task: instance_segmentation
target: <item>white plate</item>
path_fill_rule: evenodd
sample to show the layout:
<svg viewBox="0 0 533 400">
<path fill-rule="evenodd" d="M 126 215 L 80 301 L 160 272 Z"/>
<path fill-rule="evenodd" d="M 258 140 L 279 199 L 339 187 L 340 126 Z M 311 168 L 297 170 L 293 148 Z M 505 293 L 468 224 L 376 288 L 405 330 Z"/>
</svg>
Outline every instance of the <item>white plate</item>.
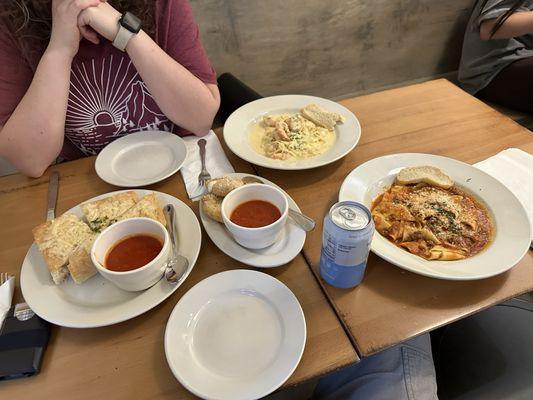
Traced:
<svg viewBox="0 0 533 400">
<path fill-rule="evenodd" d="M 530 241 L 530 227 L 526 211 L 514 195 L 500 182 L 484 172 L 468 164 L 452 159 L 436 155 L 408 153 L 391 155 L 377 158 L 364 163 L 351 172 L 343 182 L 339 195 L 339 201 L 353 200 L 365 204 L 369 209 L 373 199 L 392 184 L 397 174 L 402 168 L 410 166 L 429 165 L 438 167 L 452 178 L 459 187 L 479 198 L 487 206 L 495 225 L 495 234 L 493 242 L 485 249 L 473 257 L 456 261 L 428 261 L 396 246 L 376 231 L 371 246 L 372 251 L 386 260 L 406 270 L 430 277 L 452 280 L 472 280 L 486 278 L 500 274 L 515 266 L 528 250 Z"/>
<path fill-rule="evenodd" d="M 227 255 L 236 260 L 248 265 L 261 268 L 267 268 L 280 266 L 286 264 L 296 257 L 301 251 L 305 242 L 306 237 L 306 233 L 300 228 L 289 218 L 279 240 L 271 246 L 264 249 L 254 250 L 243 247 L 236 242 L 226 228 L 224 224 L 214 221 L 205 214 L 200 205 L 200 218 L 205 229 L 208 235 L 217 247 Z M 240 173 L 226 174 L 226 176 L 239 177 L 252 176 L 261 180 L 266 184 L 273 186 L 283 191 L 287 198 L 289 203 L 289 207 L 299 211 L 300 209 L 291 197 L 277 185 L 263 178 L 248 174 Z"/>
<path fill-rule="evenodd" d="M 137 187 L 149 185 L 166 179 L 178 171 L 185 161 L 187 150 L 184 141 L 176 135 L 168 132 L 158 131 L 144 131 L 130 134 L 112 142 L 101 151 L 96 160 L 95 167 L 97 173 L 100 178 L 108 183 L 122 187 Z"/>
<path fill-rule="evenodd" d="M 262 398 L 280 387 L 293 373 L 300 361 L 306 343 L 306 325 L 304 315 L 297 298 L 283 283 L 264 273 L 248 270 L 231 270 L 214 275 L 200 282 L 186 293 L 176 305 L 168 321 L 165 333 L 165 353 L 170 368 L 181 384 L 190 391 L 203 399 L 220 400 L 245 400 Z"/>
<path fill-rule="evenodd" d="M 224 124 L 224 139 L 230 150 L 243 159 L 254 164 L 268 168 L 284 170 L 300 170 L 318 167 L 331 163 L 343 157 L 355 147 L 361 137 L 361 127 L 359 121 L 352 112 L 335 102 L 314 96 L 294 95 L 285 95 L 263 98 L 246 104 L 232 113 Z M 334 144 L 324 154 L 303 160 L 284 161 L 272 159 L 256 152 L 250 145 L 249 136 L 251 128 L 260 121 L 263 116 L 268 115 L 286 113 L 296 113 L 302 108 L 312 103 L 316 104 L 330 111 L 339 113 L 346 118 L 345 122 L 337 125 L 335 129 L 336 137 Z"/>
<path fill-rule="evenodd" d="M 122 290 L 98 274 L 81 285 L 77 285 L 69 278 L 67 282 L 57 286 L 53 283 L 43 258 L 35 243 L 30 248 L 23 262 L 21 273 L 21 289 L 25 300 L 38 316 L 56 325 L 74 328 L 86 328 L 97 327 L 115 324 L 135 317 L 153 308 L 166 299 L 177 289 L 179 285 L 170 285 L 163 279 L 147 290 L 140 292 L 129 292 Z M 179 234 L 179 252 L 189 259 L 189 268 L 187 275 L 191 272 L 197 259 L 201 244 L 201 231 L 199 223 L 193 211 L 185 204 L 172 196 L 159 192 L 155 192 L 162 204 L 173 204 L 176 212 L 176 224 Z M 77 206 L 67 211 L 82 217 L 81 207 Z M 120 192 L 113 192 L 96 197 L 87 201 L 92 201 L 107 197 Z M 145 190 L 135 190 L 140 197 L 153 192 Z"/>
</svg>

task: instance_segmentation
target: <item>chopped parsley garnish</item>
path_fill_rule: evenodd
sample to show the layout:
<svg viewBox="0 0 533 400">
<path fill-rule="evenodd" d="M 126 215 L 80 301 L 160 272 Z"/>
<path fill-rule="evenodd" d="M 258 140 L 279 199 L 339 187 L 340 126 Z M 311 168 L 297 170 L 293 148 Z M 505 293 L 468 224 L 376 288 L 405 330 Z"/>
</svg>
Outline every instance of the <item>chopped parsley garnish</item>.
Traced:
<svg viewBox="0 0 533 400">
<path fill-rule="evenodd" d="M 90 225 L 91 225 L 92 230 L 96 233 L 100 233 L 102 229 L 103 229 L 117 221 L 116 219 L 110 219 L 106 217 L 101 217 L 103 218 L 98 218 L 92 221 Z"/>
<path fill-rule="evenodd" d="M 448 221 L 448 227 L 451 232 L 457 234 L 461 232 L 461 228 L 456 222 L 454 213 L 453 213 L 445 208 L 445 204 L 440 202 L 433 202 L 429 204 L 438 214 L 445 217 Z"/>
</svg>

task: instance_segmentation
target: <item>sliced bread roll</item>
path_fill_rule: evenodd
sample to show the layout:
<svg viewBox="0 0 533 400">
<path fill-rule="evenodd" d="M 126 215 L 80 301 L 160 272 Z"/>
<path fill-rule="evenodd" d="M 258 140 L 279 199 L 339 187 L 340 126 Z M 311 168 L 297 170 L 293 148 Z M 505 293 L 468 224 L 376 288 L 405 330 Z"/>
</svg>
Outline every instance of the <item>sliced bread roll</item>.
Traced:
<svg viewBox="0 0 533 400">
<path fill-rule="evenodd" d="M 133 191 L 128 191 L 96 201 L 83 204 L 80 206 L 85 217 L 89 225 L 93 231 L 97 232 L 101 231 L 113 223 L 117 221 L 118 217 L 136 204 L 138 200 L 137 194 Z"/>
<path fill-rule="evenodd" d="M 209 181 L 208 186 L 209 191 L 215 195 L 220 197 L 224 197 L 228 194 L 235 189 L 244 185 L 244 182 L 239 178 L 223 176 L 225 177 L 215 178 Z"/>
<path fill-rule="evenodd" d="M 207 215 L 209 217 L 214 220 L 223 224 L 223 220 L 221 210 L 221 205 L 224 197 L 219 197 L 212 193 L 208 193 L 202 197 L 201 201 L 202 209 Z"/>
<path fill-rule="evenodd" d="M 155 193 L 152 193 L 145 196 L 132 207 L 118 217 L 118 220 L 122 220 L 130 218 L 140 217 L 144 217 L 153 219 L 161 223 L 166 227 L 166 223 L 162 208 L 162 207 Z"/>
<path fill-rule="evenodd" d="M 403 168 L 399 173 L 397 177 L 397 182 L 402 185 L 411 184 L 424 183 L 446 189 L 450 188 L 454 185 L 454 181 L 447 175 L 437 167 L 429 166 L 418 166 L 412 167 Z"/>
<path fill-rule="evenodd" d="M 40 225 L 33 229 L 33 236 L 43 256 L 55 284 L 60 284 L 68 277 L 69 272 L 66 266 L 70 254 L 83 242 L 93 234 L 89 226 L 82 221 L 76 216 L 72 214 L 64 214 L 64 215 Z"/>
<path fill-rule="evenodd" d="M 93 276 L 96 275 L 97 271 L 90 257 L 90 253 L 92 245 L 97 236 L 98 235 L 94 233 L 89 237 L 70 254 L 68 258 L 68 270 L 73 279 L 76 284 L 81 284 Z"/>
<path fill-rule="evenodd" d="M 345 118 L 341 115 L 337 113 L 328 111 L 315 104 L 310 104 L 303 108 L 300 112 L 303 117 L 309 120 L 317 125 L 325 128 L 331 130 L 333 130 L 335 126 L 338 122 L 344 122 Z"/>
</svg>

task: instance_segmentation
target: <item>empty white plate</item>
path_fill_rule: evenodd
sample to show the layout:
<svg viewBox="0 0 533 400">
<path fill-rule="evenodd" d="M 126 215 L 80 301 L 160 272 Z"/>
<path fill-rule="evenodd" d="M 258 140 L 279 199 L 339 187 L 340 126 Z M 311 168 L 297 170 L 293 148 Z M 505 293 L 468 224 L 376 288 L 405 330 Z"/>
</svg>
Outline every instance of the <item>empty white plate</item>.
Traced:
<svg viewBox="0 0 533 400">
<path fill-rule="evenodd" d="M 208 235 L 213 242 L 219 249 L 232 258 L 245 264 L 260 268 L 267 268 L 276 267 L 287 264 L 300 253 L 304 245 L 306 237 L 306 233 L 289 218 L 281 235 L 277 242 L 267 248 L 256 250 L 246 248 L 238 244 L 223 224 L 213 220 L 204 213 L 200 205 L 200 218 L 205 229 Z M 283 191 L 287 198 L 289 203 L 289 207 L 295 210 L 301 211 L 296 203 L 283 189 L 266 179 L 253 175 L 242 173 L 226 174 L 226 176 L 242 178 L 242 177 L 249 176 L 262 180 L 265 184 L 273 186 Z"/>
<path fill-rule="evenodd" d="M 108 183 L 122 187 L 139 187 L 152 184 L 168 178 L 179 170 L 185 160 L 187 152 L 184 141 L 177 135 L 162 131 L 144 131 L 130 134 L 112 142 L 101 151 L 96 160 L 95 167 L 97 173 L 100 178 Z"/>
<path fill-rule="evenodd" d="M 283 283 L 264 273 L 248 270 L 232 270 L 213 275 L 197 284 L 180 299 L 170 316 L 165 333 L 165 354 L 171 370 L 182 385 L 194 394 L 204 399 L 217 400 L 249 400 L 264 397 L 278 388 L 291 376 L 300 361 L 306 343 L 306 323 L 300 304 L 294 295 Z"/>
</svg>

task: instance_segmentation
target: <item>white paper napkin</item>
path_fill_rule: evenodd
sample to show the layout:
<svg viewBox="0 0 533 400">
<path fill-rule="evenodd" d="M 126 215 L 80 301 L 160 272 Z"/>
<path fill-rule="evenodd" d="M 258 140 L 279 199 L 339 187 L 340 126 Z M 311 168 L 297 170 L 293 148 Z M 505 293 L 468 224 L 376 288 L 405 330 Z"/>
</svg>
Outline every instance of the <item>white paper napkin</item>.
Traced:
<svg viewBox="0 0 533 400">
<path fill-rule="evenodd" d="M 183 139 L 187 147 L 187 155 L 184 163 L 180 170 L 182 176 L 185 183 L 189 199 L 201 195 L 204 190 L 198 186 L 198 176 L 201 171 L 201 163 L 199 149 L 197 143 L 199 139 L 206 139 L 206 167 L 212 178 L 219 177 L 235 171 L 226 156 L 223 150 L 219 140 L 214 132 L 210 131 L 206 136 L 200 137 L 184 137 Z"/>
<path fill-rule="evenodd" d="M 497 179 L 507 187 L 520 201 L 526 210 L 533 230 L 533 155 L 516 148 L 509 148 L 489 158 L 473 165 Z"/>
<path fill-rule="evenodd" d="M 15 283 L 15 277 L 11 277 L 7 282 L 0 286 L 0 327 L 1 327 L 8 312 L 11 306 L 14 291 Z"/>
</svg>

